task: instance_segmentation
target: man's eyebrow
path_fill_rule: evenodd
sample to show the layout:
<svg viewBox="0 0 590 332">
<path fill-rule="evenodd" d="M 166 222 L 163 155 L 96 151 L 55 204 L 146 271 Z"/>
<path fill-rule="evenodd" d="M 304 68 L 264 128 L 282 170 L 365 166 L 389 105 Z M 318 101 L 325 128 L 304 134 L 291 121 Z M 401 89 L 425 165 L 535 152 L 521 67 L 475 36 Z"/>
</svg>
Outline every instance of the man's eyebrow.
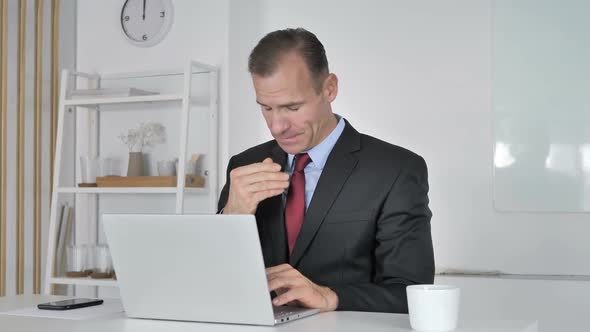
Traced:
<svg viewBox="0 0 590 332">
<path fill-rule="evenodd" d="M 284 107 L 288 107 L 299 106 L 305 103 L 302 101 L 297 101 L 295 102 L 291 102 L 284 104 L 279 105 L 277 106 L 281 108 Z M 264 107 L 271 107 L 265 104 L 264 104 L 257 100 L 256 103 Z"/>
</svg>

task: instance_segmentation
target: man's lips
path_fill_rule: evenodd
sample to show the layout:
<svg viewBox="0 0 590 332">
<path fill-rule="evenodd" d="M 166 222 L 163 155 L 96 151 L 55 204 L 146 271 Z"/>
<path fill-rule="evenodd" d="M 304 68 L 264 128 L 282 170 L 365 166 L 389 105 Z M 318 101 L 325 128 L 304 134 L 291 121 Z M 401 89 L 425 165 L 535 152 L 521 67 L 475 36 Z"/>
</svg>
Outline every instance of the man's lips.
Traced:
<svg viewBox="0 0 590 332">
<path fill-rule="evenodd" d="M 277 138 L 278 141 L 284 143 L 291 143 L 297 140 L 299 134 L 295 134 L 297 135 L 294 135 L 286 137 L 281 137 Z"/>
</svg>

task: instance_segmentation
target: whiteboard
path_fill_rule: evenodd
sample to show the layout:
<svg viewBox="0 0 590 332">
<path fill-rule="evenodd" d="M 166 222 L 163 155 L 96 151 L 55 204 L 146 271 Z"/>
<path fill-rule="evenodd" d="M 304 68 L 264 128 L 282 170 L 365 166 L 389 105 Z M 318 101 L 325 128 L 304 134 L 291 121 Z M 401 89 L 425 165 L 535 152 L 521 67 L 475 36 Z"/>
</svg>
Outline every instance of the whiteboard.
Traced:
<svg viewBox="0 0 590 332">
<path fill-rule="evenodd" d="M 582 0 L 571 0 L 565 3 L 549 0 L 494 0 L 493 5 L 493 54 L 492 59 L 494 134 L 494 206 L 498 211 L 549 212 L 581 212 L 590 210 L 590 21 L 590 2 Z"/>
</svg>

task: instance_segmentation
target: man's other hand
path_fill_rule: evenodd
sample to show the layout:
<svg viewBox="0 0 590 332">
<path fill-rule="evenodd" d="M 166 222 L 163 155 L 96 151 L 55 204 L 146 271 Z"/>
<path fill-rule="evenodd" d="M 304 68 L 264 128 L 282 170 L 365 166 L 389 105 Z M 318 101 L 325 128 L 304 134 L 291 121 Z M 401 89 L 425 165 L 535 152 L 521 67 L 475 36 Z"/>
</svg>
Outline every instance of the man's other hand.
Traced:
<svg viewBox="0 0 590 332">
<path fill-rule="evenodd" d="M 338 297 L 336 293 L 329 288 L 315 284 L 304 276 L 298 271 L 288 264 L 283 264 L 266 269 L 269 290 L 277 292 L 277 296 L 273 300 L 273 305 L 278 306 L 287 304 L 296 303 L 308 308 L 320 309 L 322 312 L 329 311 L 334 311 L 338 306 Z"/>
</svg>

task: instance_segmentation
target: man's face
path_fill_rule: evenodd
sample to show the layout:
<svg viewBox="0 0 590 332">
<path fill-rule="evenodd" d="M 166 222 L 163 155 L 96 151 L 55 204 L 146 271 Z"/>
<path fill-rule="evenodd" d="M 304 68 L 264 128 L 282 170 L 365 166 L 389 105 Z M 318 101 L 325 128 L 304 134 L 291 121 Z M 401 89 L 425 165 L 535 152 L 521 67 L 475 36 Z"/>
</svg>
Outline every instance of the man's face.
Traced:
<svg viewBox="0 0 590 332">
<path fill-rule="evenodd" d="M 261 105 L 263 115 L 272 135 L 284 151 L 291 154 L 295 154 L 309 150 L 320 143 L 335 127 L 337 122 L 330 105 L 337 95 L 337 77 L 333 74 L 328 75 L 324 80 L 321 91 L 317 92 L 311 75 L 303 59 L 297 54 L 291 53 L 283 56 L 276 71 L 272 75 L 265 77 L 253 74 L 252 78 L 256 93 L 257 103 Z"/>
</svg>

